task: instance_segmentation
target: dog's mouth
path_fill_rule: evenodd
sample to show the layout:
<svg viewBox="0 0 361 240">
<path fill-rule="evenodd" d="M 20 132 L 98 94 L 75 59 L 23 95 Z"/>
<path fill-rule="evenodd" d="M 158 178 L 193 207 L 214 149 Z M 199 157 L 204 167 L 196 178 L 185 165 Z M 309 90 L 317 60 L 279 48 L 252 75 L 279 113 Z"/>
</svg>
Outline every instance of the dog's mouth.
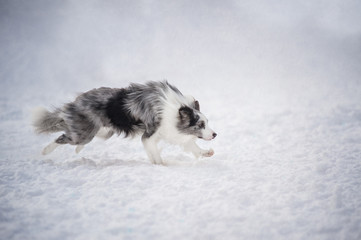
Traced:
<svg viewBox="0 0 361 240">
<path fill-rule="evenodd" d="M 209 138 L 197 137 L 200 139 L 207 140 L 205 141 L 210 141 L 214 139 L 215 138 Z"/>
</svg>

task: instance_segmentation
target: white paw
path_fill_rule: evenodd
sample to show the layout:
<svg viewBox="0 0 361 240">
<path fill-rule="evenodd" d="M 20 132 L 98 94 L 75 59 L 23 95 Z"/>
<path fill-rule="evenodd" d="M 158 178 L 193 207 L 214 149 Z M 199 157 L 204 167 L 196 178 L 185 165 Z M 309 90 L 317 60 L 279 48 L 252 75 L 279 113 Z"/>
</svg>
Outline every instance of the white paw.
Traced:
<svg viewBox="0 0 361 240">
<path fill-rule="evenodd" d="M 54 148 L 57 148 L 60 144 L 54 142 L 52 143 L 51 143 L 43 149 L 42 154 L 45 155 L 46 155 L 50 153 L 56 149 Z"/>
<path fill-rule="evenodd" d="M 212 149 L 207 150 L 209 151 L 204 151 L 202 154 L 203 157 L 210 157 L 214 155 L 214 150 Z"/>
</svg>

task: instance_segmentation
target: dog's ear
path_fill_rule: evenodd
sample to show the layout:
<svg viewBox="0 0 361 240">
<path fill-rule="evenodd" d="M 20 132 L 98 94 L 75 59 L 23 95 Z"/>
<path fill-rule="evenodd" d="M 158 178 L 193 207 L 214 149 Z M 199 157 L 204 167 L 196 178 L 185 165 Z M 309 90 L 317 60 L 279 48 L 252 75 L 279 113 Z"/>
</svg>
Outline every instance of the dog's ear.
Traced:
<svg viewBox="0 0 361 240">
<path fill-rule="evenodd" d="M 195 104 L 195 109 L 199 111 L 200 111 L 200 106 L 198 101 L 196 100 L 195 99 L 194 106 Z"/>
<path fill-rule="evenodd" d="M 179 115 L 181 120 L 183 121 L 190 120 L 193 116 L 193 110 L 190 108 L 186 106 L 184 106 L 179 109 Z"/>
<path fill-rule="evenodd" d="M 182 124 L 189 126 L 194 126 L 197 122 L 199 120 L 199 116 L 196 114 L 195 113 L 193 109 L 187 106 L 186 106 L 179 108 L 179 113 L 180 119 Z"/>
</svg>

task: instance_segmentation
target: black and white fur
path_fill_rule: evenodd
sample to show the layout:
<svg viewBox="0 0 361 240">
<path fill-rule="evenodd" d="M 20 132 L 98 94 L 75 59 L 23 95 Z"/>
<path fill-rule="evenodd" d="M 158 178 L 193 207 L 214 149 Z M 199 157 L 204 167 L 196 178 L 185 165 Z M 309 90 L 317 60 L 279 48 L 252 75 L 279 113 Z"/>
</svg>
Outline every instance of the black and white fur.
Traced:
<svg viewBox="0 0 361 240">
<path fill-rule="evenodd" d="M 170 143 L 183 146 L 186 152 L 191 152 L 196 157 L 211 157 L 214 153 L 213 149 L 205 150 L 201 149 L 196 143 L 196 139 L 212 140 L 217 135 L 208 125 L 208 120 L 200 111 L 199 103 L 192 96 L 185 96 L 175 87 L 165 81 L 163 82 L 149 82 L 145 84 L 132 84 L 126 88 L 100 88 L 91 90 L 80 95 L 73 102 L 66 104 L 52 112 L 42 109 L 36 113 L 33 123 L 36 133 L 44 133 L 65 132 L 53 142 L 43 149 L 43 154 L 48 154 L 60 145 L 67 144 L 76 145 L 77 153 L 96 136 L 108 139 L 115 133 L 133 136 L 142 133 L 142 141 L 148 156 L 152 163 L 163 164 L 157 144 L 162 139 Z"/>
</svg>

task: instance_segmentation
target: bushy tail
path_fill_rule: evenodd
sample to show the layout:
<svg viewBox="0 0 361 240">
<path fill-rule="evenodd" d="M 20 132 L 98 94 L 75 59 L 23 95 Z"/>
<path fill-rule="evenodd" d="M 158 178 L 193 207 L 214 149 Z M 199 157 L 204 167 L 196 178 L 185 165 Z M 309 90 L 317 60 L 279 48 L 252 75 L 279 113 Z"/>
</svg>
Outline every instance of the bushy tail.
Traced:
<svg viewBox="0 0 361 240">
<path fill-rule="evenodd" d="M 32 123 L 35 129 L 35 132 L 39 134 L 46 133 L 52 133 L 62 131 L 66 129 L 65 123 L 63 119 L 59 117 L 59 111 L 57 110 L 54 112 L 50 112 L 47 110 L 43 108 L 38 108 L 33 110 Z"/>
</svg>

